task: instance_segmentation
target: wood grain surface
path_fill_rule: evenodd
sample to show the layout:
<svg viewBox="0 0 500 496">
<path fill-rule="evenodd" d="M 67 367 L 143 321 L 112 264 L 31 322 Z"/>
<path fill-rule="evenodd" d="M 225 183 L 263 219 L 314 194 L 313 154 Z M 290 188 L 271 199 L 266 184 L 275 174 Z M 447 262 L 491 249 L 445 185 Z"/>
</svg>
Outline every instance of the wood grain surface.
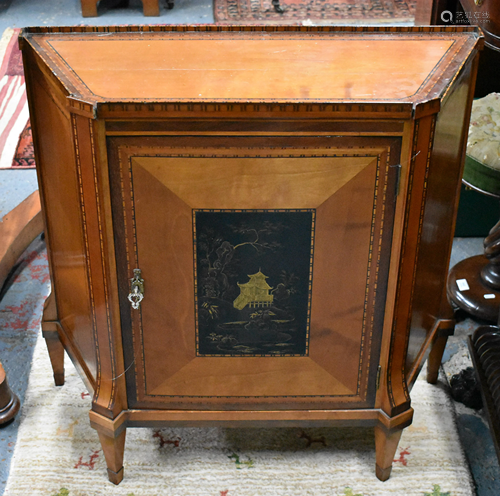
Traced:
<svg viewBox="0 0 500 496">
<path fill-rule="evenodd" d="M 62 347 L 68 352 L 93 393 L 91 424 L 99 431 L 111 482 L 120 483 L 126 426 L 199 425 L 313 425 L 332 424 L 376 426 L 377 476 L 387 480 L 401 430 L 411 423 L 410 388 L 426 357 L 430 355 L 429 381 L 434 381 L 453 320 L 445 288 L 478 55 L 484 41 L 476 27 L 291 27 L 197 26 L 87 27 L 25 29 L 21 35 L 53 290 L 43 321 L 57 383 L 63 382 Z M 264 223 L 265 216 L 308 212 L 304 286 L 279 286 L 279 270 L 302 242 L 299 236 L 279 241 L 287 250 L 264 264 L 251 253 L 258 240 L 228 241 L 229 232 L 250 232 L 240 221 L 227 230 L 217 219 L 229 213 Z M 300 341 L 287 311 L 277 318 L 276 294 L 286 299 L 298 287 L 303 293 Z M 248 332 L 273 331 L 280 326 L 290 326 L 270 353 L 248 345 Z M 235 292 L 255 276 L 260 282 L 258 295 L 240 315 Z M 135 269 L 141 269 L 145 300 L 134 310 L 128 298 Z M 234 275 L 220 269 L 239 245 L 252 245 Z M 214 234 L 208 251 L 198 242 L 211 221 Z M 230 343 L 247 338 L 241 348 L 205 345 L 208 339 Z M 222 298 L 218 287 L 227 290 L 229 278 L 234 289 Z M 226 332 L 226 323 L 239 332 L 238 339 Z M 207 324 L 227 311 L 228 320 Z M 283 351 L 293 340 L 295 352 Z M 282 221 L 266 221 L 273 229 Z"/>
</svg>

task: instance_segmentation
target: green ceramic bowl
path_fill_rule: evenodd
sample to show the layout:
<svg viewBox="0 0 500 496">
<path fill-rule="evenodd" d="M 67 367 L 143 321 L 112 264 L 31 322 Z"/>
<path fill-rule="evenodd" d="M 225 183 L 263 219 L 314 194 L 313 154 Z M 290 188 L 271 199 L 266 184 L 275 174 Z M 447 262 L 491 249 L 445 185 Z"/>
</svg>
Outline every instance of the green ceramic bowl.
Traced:
<svg viewBox="0 0 500 496">
<path fill-rule="evenodd" d="M 491 195 L 500 197 L 500 170 L 493 168 L 478 161 L 466 154 L 463 178 L 464 183 L 476 189 Z"/>
</svg>

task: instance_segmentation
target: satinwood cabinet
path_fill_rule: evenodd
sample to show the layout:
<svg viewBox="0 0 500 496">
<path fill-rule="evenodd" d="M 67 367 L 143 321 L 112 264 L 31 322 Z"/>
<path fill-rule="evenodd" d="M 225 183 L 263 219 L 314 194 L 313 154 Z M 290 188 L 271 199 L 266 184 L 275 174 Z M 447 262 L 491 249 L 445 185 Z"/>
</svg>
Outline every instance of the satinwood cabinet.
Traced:
<svg viewBox="0 0 500 496">
<path fill-rule="evenodd" d="M 53 290 L 45 306 L 43 328 L 57 384 L 64 383 L 63 350 L 67 351 L 94 396 L 89 419 L 98 432 L 107 461 L 109 479 L 118 484 L 122 478 L 126 427 L 138 426 L 187 425 L 259 426 L 264 425 L 367 425 L 375 427 L 377 477 L 387 480 L 402 429 L 411 423 L 410 389 L 424 360 L 429 357 L 429 381 L 435 381 L 446 338 L 453 329 L 453 315 L 446 301 L 445 287 L 477 61 L 482 39 L 475 27 L 444 28 L 146 26 L 119 27 L 28 28 L 21 35 Z"/>
</svg>

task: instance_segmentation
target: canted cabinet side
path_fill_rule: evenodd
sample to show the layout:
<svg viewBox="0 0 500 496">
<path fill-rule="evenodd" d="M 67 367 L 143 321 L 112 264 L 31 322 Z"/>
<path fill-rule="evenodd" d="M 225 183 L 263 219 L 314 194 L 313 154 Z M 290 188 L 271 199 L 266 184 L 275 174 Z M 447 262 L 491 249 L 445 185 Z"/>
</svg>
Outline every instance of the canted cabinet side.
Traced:
<svg viewBox="0 0 500 496">
<path fill-rule="evenodd" d="M 119 311 L 117 307 L 117 287 L 114 257 L 113 227 L 111 217 L 107 165 L 103 135 L 103 123 L 88 116 L 73 114 L 71 119 L 74 136 L 75 160 L 82 197 L 81 205 L 90 297 L 90 313 L 93 325 L 93 338 L 96 350 L 97 374 L 92 409 L 107 417 L 113 418 L 127 407 L 125 394 L 122 344 Z"/>
<path fill-rule="evenodd" d="M 410 386 L 415 381 L 419 371 L 427 356 L 431 353 L 428 368 L 428 381 L 434 383 L 437 379 L 437 375 L 442 353 L 448 336 L 453 333 L 454 323 L 453 311 L 446 297 L 446 284 L 460 191 L 471 104 L 475 85 L 478 57 L 474 56 L 465 64 L 448 93 L 442 100 L 441 109 L 433 126 L 433 137 L 428 154 L 425 182 L 422 194 L 421 211 L 417 236 L 418 242 L 418 251 L 415 257 L 415 285 L 411 310 L 405 368 L 405 372 Z M 434 351 L 430 351 L 429 346 L 432 342 Z M 418 150 L 423 154 L 426 150 Z"/>
<path fill-rule="evenodd" d="M 75 157 L 72 117 L 67 108 L 65 92 L 55 78 L 40 68 L 38 56 L 28 48 L 25 53 L 25 68 L 34 144 L 36 152 L 37 169 L 45 226 L 47 248 L 52 284 L 52 293 L 46 303 L 42 326 L 53 359 L 59 367 L 56 382 L 63 383 L 63 357 L 58 340 L 62 342 L 90 388 L 94 389 L 97 372 L 94 327 L 90 312 L 91 300 L 89 285 L 86 248 L 80 179 Z"/>
</svg>

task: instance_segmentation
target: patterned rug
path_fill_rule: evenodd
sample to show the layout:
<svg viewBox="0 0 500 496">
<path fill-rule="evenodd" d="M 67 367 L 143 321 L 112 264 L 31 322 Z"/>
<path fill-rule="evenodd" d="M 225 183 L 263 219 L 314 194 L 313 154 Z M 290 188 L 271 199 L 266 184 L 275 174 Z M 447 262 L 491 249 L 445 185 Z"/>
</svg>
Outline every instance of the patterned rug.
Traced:
<svg viewBox="0 0 500 496">
<path fill-rule="evenodd" d="M 13 168 L 35 168 L 34 154 L 25 85 L 21 53 L 18 47 L 17 38 L 20 30 L 7 28 L 0 39 L 0 169 Z"/>
<path fill-rule="evenodd" d="M 416 0 L 279 0 L 279 5 L 283 10 L 282 14 L 276 11 L 271 0 L 214 0 L 214 14 L 217 24 L 293 24 L 311 25 L 334 24 L 369 24 L 392 23 L 413 23 L 415 16 Z"/>
<path fill-rule="evenodd" d="M 4 286 L 0 291 L 0 360 L 6 371 L 10 386 L 23 404 L 25 396 L 34 349 L 39 332 L 41 316 L 44 302 L 50 291 L 49 272 L 45 244 L 39 235 L 31 244 L 13 268 L 11 273 Z M 19 414 L 12 423 L 2 425 L 0 432 L 0 496 L 3 493 L 8 475 L 12 455 L 15 446 L 20 419 Z"/>
<path fill-rule="evenodd" d="M 137 496 L 243 496 L 256 495 L 305 496 L 472 496 L 474 492 L 457 433 L 451 404 L 442 382 L 433 387 L 420 378 L 412 393 L 415 415 L 414 424 L 405 430 L 397 453 L 391 478 L 385 484 L 377 480 L 374 473 L 374 442 L 372 429 L 310 429 L 286 428 L 264 429 L 180 428 L 153 429 L 128 428 L 125 456 L 125 478 L 118 487 L 107 481 L 105 464 L 96 432 L 89 426 L 88 412 L 91 400 L 70 362 L 66 363 L 67 383 L 59 389 L 53 385 L 49 361 L 43 341 L 40 336 L 35 349 L 26 397 L 22 409 L 21 421 L 5 495 L 82 496 L 104 495 Z"/>
</svg>

